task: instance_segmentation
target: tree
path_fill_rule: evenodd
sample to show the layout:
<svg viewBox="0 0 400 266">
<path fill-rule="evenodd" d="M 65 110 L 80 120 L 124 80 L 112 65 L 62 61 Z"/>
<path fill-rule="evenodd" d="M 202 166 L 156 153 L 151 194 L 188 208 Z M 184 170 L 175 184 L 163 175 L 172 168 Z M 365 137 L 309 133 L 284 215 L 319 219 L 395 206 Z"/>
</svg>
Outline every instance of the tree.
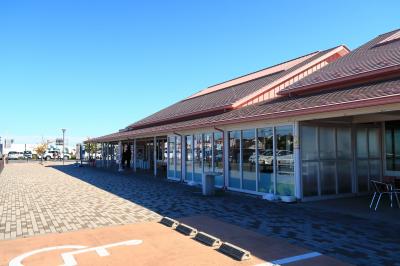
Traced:
<svg viewBox="0 0 400 266">
<path fill-rule="evenodd" d="M 95 158 L 97 150 L 97 143 L 90 142 L 90 139 L 88 139 L 84 146 L 85 146 L 85 152 L 89 153 L 89 157 L 90 156 L 94 155 L 94 159 Z M 89 159 L 91 159 L 90 157 Z"/>
<path fill-rule="evenodd" d="M 48 144 L 44 142 L 42 142 L 42 143 L 37 146 L 36 145 L 35 151 L 41 158 L 41 164 L 43 161 L 43 157 L 46 152 L 48 148 Z"/>
</svg>

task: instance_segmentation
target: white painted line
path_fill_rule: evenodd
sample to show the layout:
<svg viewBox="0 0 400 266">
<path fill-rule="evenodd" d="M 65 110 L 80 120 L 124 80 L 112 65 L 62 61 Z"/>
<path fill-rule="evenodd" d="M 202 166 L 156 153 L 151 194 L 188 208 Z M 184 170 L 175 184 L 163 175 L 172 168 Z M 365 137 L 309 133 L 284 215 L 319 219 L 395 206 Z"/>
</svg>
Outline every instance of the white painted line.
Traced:
<svg viewBox="0 0 400 266">
<path fill-rule="evenodd" d="M 78 265 L 76 260 L 75 259 L 74 255 L 90 252 L 94 251 L 95 252 L 100 256 L 108 256 L 110 255 L 108 251 L 106 250 L 109 248 L 120 246 L 129 246 L 138 245 L 142 243 L 144 241 L 140 240 L 127 240 L 129 241 L 120 242 L 106 245 L 102 246 L 83 249 L 78 250 L 70 252 L 62 253 L 61 256 L 64 262 L 64 266 L 74 266 Z"/>
<path fill-rule="evenodd" d="M 74 245 L 65 245 L 63 246 L 58 246 L 45 248 L 36 250 L 22 254 L 13 259 L 9 262 L 9 266 L 25 266 L 21 263 L 24 259 L 29 257 L 40 253 L 52 251 L 56 250 L 69 249 L 81 249 L 86 248 L 86 246 Z"/>
<path fill-rule="evenodd" d="M 273 264 L 277 264 L 282 265 L 298 261 L 303 260 L 304 260 L 320 256 L 323 254 L 316 252 L 309 252 L 311 253 L 306 253 L 301 255 L 290 257 L 285 258 L 273 261 L 272 262 Z"/>
</svg>

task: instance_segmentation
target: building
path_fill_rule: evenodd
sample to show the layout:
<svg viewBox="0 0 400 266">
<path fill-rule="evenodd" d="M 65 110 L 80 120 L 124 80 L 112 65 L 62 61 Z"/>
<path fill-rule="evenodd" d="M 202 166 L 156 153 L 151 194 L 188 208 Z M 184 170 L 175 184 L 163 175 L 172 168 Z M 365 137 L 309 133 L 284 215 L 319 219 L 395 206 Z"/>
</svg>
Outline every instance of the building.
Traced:
<svg viewBox="0 0 400 266">
<path fill-rule="evenodd" d="M 386 176 L 400 176 L 400 29 L 380 35 L 352 52 L 342 45 L 323 51 L 316 52 L 212 86 L 133 124 L 118 132 L 90 140 L 101 147 L 103 158 L 96 165 L 122 170 L 122 152 L 131 153 L 130 165 L 134 171 L 146 171 L 157 176 L 183 181 L 189 184 L 201 184 L 204 172 L 217 172 L 216 185 L 229 190 L 268 196 L 292 196 L 300 200 L 311 200 L 362 194 L 368 192 L 371 178 L 379 180 Z"/>
</svg>

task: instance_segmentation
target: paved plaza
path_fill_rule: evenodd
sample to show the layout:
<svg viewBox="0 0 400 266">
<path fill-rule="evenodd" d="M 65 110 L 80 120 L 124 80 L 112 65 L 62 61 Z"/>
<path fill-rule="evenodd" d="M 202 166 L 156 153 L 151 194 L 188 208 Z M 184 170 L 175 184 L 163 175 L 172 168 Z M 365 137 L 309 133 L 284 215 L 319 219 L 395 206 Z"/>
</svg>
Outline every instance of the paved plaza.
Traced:
<svg viewBox="0 0 400 266">
<path fill-rule="evenodd" d="M 297 204 L 270 203 L 256 198 L 231 193 L 213 197 L 202 197 L 198 188 L 142 175 L 135 176 L 131 173 L 120 174 L 86 167 L 82 168 L 75 168 L 71 165 L 62 166 L 53 163 L 45 166 L 34 163 L 28 164 L 8 164 L 0 176 L 0 239 L 10 239 L 55 232 L 63 232 L 91 228 L 158 220 L 162 216 L 170 216 L 176 218 L 200 215 L 208 216 L 268 236 L 283 238 L 293 244 L 328 255 L 343 261 L 359 265 L 400 265 L 400 223 L 362 218 L 347 214 L 341 214 L 335 211 L 316 209 L 305 203 Z M 392 212 L 400 219 L 399 212 Z"/>
</svg>

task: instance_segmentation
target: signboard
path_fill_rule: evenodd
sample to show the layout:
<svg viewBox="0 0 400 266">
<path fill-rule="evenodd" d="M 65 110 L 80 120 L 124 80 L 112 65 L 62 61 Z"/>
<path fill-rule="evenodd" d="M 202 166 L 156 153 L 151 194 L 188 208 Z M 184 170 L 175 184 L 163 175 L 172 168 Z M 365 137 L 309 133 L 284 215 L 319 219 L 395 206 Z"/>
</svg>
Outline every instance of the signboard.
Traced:
<svg viewBox="0 0 400 266">
<path fill-rule="evenodd" d="M 62 146 L 63 144 L 63 139 L 57 138 L 56 141 L 56 145 L 58 146 Z"/>
</svg>

